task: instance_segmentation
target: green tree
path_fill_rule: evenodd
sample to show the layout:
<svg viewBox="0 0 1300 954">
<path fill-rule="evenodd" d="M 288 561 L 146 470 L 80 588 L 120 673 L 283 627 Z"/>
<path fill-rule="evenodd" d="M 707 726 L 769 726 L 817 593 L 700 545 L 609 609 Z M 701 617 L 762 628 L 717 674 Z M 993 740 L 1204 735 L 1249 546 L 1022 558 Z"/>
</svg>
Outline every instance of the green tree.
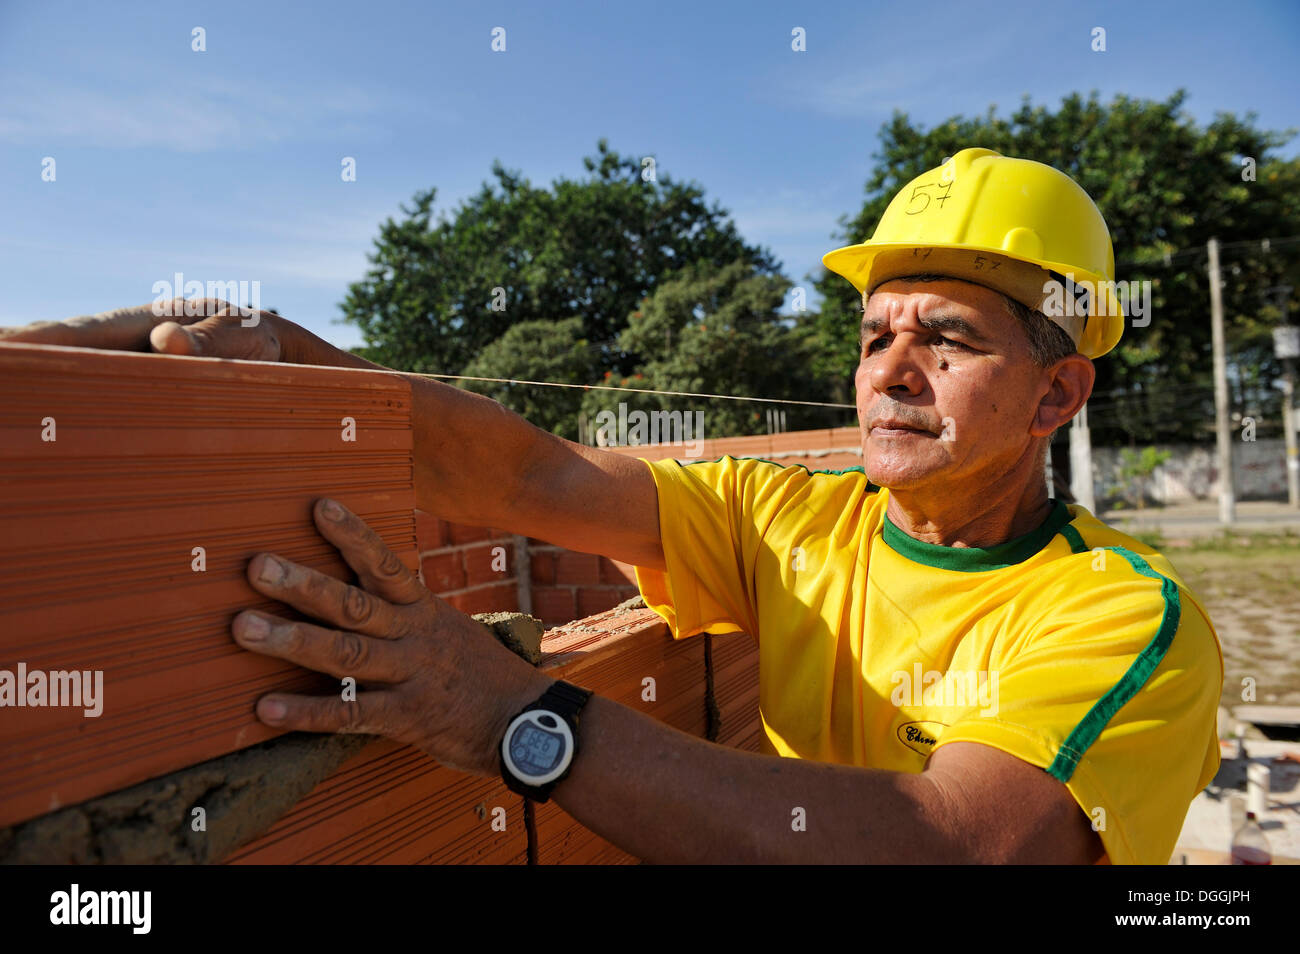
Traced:
<svg viewBox="0 0 1300 954">
<path fill-rule="evenodd" d="M 965 147 L 980 146 L 1049 164 L 1071 175 L 1096 200 L 1108 224 L 1116 251 L 1118 279 L 1152 282 L 1152 319 L 1145 328 L 1128 324 L 1118 349 L 1099 362 L 1090 422 L 1097 443 L 1200 438 L 1213 415 L 1205 244 L 1210 237 L 1251 245 L 1224 251 L 1224 296 L 1229 348 L 1243 381 L 1272 380 L 1279 372 L 1267 337 L 1282 312 L 1266 290 L 1284 284 L 1293 285 L 1289 307 L 1294 312 L 1300 300 L 1300 244 L 1277 245 L 1265 253 L 1257 243 L 1263 238 L 1300 235 L 1300 159 L 1283 160 L 1272 154 L 1295 134 L 1256 129 L 1254 115 L 1219 114 L 1209 125 L 1201 126 L 1183 111 L 1184 91 L 1161 102 L 1117 96 L 1109 103 L 1071 93 L 1053 110 L 1025 102 L 1008 118 L 997 117 L 995 108 L 976 118 L 956 117 L 925 131 L 900 112 L 882 127 L 879 159 L 866 184 L 867 200 L 856 214 L 841 220 L 843 245 L 868 238 L 892 196 L 908 181 Z M 819 372 L 846 377 L 856 364 L 861 300 L 843 277 L 825 272 L 817 285 L 825 300 L 816 321 Z M 1255 181 L 1243 179 L 1245 159 L 1254 159 Z"/>
<path fill-rule="evenodd" d="M 742 259 L 721 267 L 705 262 L 688 266 L 661 285 L 632 316 L 618 343 L 621 351 L 642 356 L 637 369 L 648 386 L 661 390 L 801 400 L 827 400 L 827 384 L 809 373 L 807 339 L 778 311 L 791 283 L 782 277 L 764 274 Z M 619 401 L 627 401 L 629 409 L 703 411 L 706 436 L 718 437 L 766 432 L 766 403 L 646 395 L 629 398 L 616 392 L 591 391 L 582 404 L 590 421 L 603 409 L 616 410 Z M 796 407 L 787 409 L 788 429 L 843 422 L 845 412 Z"/>
<path fill-rule="evenodd" d="M 600 369 L 629 375 L 636 359 L 614 346 L 630 312 L 670 273 L 688 263 L 746 261 L 762 273 L 777 274 L 780 266 L 767 250 L 746 245 L 723 208 L 708 205 L 699 185 L 678 183 L 660 170 L 651 182 L 638 158 L 618 156 L 601 138 L 596 155 L 584 158 L 587 179 L 559 179 L 543 189 L 494 162 L 494 180 L 448 215 L 434 220 L 435 189 L 419 192 L 401 220 L 388 219 L 380 228 L 366 278 L 352 285 L 342 307 L 344 319 L 359 326 L 366 344 L 357 353 L 401 370 L 459 373 L 488 346 L 518 324 L 577 316 Z M 546 413 L 549 420 L 563 415 L 563 402 L 556 392 L 557 406 Z"/>
<path fill-rule="evenodd" d="M 1139 451 L 1126 447 L 1120 449 L 1119 471 L 1121 477 L 1126 483 L 1127 494 L 1138 510 L 1143 510 L 1147 482 L 1157 468 L 1170 459 L 1171 451 L 1148 446 Z"/>
<path fill-rule="evenodd" d="M 535 320 L 513 325 L 499 338 L 485 347 L 466 367 L 463 373 L 467 376 L 586 385 L 592 382 L 598 374 L 594 351 L 583 334 L 582 317 L 572 317 L 561 321 Z M 574 388 L 541 387 L 537 385 L 463 381 L 460 386 L 486 395 L 511 408 L 537 426 L 570 439 L 576 436 L 574 425 L 584 391 Z"/>
</svg>

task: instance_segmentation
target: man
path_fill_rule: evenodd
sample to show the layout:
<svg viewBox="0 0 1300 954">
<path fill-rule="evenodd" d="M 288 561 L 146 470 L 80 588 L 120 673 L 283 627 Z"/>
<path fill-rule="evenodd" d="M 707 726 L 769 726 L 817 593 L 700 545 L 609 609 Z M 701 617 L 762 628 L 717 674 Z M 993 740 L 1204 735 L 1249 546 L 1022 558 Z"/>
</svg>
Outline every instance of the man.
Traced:
<svg viewBox="0 0 1300 954">
<path fill-rule="evenodd" d="M 361 683 L 357 702 L 275 695 L 259 700 L 259 718 L 287 729 L 375 732 L 417 745 L 440 761 L 555 800 L 578 820 L 625 850 L 650 861 L 983 862 L 1166 863 L 1190 801 L 1219 766 L 1214 722 L 1223 670 L 1216 636 L 1204 612 L 1163 556 L 1048 496 L 1042 473 L 1049 436 L 1083 407 L 1095 379 L 1091 359 L 1114 347 L 1123 325 L 1119 304 L 1097 289 L 1114 275 L 1110 237 L 1094 204 L 1067 176 L 1039 164 L 969 148 L 902 189 L 868 242 L 830 253 L 824 261 L 864 293 L 861 358 L 856 378 L 864 466 L 844 473 L 818 473 L 756 460 L 650 464 L 553 438 L 488 400 L 413 376 L 418 504 L 453 521 L 499 527 L 634 564 L 644 597 L 679 637 L 745 631 L 759 641 L 761 710 L 770 754 L 745 753 L 709 743 L 539 674 L 424 589 L 361 521 L 330 500 L 317 503 L 316 524 L 359 575 L 356 588 L 262 553 L 248 567 L 252 586 L 322 622 L 318 627 L 245 612 L 233 624 L 240 645 Z M 10 332 L 12 339 L 373 368 L 274 315 L 247 329 L 226 313 L 184 326 L 136 310 Z"/>
</svg>

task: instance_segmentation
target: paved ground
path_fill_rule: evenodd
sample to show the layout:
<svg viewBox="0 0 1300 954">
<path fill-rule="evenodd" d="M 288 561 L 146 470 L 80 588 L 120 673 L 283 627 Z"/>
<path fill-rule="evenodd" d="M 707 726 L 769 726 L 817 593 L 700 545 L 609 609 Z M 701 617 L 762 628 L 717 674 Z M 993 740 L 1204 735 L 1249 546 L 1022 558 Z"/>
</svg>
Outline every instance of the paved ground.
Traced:
<svg viewBox="0 0 1300 954">
<path fill-rule="evenodd" d="M 1221 747 L 1222 764 L 1216 779 L 1192 802 L 1170 864 L 1229 864 L 1228 848 L 1234 833 L 1244 823 L 1246 808 L 1246 762 L 1268 766 L 1270 775 L 1265 811 L 1259 821 L 1269 842 L 1274 864 L 1300 864 L 1300 742 L 1292 743 L 1248 738 L 1245 742 L 1247 758 L 1238 757 L 1235 741 Z"/>
<path fill-rule="evenodd" d="M 1103 521 L 1124 532 L 1160 530 L 1167 540 L 1212 536 L 1226 529 L 1219 519 L 1217 501 L 1200 501 L 1138 511 L 1129 509 L 1104 511 L 1100 516 Z M 1235 522 L 1231 529 L 1235 532 L 1285 532 L 1300 533 L 1300 509 L 1289 507 L 1285 502 L 1267 501 L 1239 501 L 1235 508 Z"/>
<path fill-rule="evenodd" d="M 1278 502 L 1238 502 L 1235 523 L 1228 534 L 1219 522 L 1216 500 L 1142 511 L 1108 511 L 1101 516 L 1105 522 L 1128 533 L 1158 533 L 1164 542 L 1158 544 L 1205 607 L 1221 640 L 1226 676 L 1221 697 L 1221 736 L 1230 736 L 1236 726 L 1227 712 L 1243 703 L 1300 706 L 1300 511 Z M 1235 741 L 1221 745 L 1222 765 L 1216 778 L 1192 803 L 1171 864 L 1227 864 L 1231 837 L 1244 820 L 1246 795 L 1246 759 L 1239 757 Z M 1249 761 L 1269 766 L 1271 782 L 1262 823 L 1277 863 L 1300 864 L 1300 740 L 1268 739 L 1253 727 L 1245 734 Z M 1244 698 L 1250 685 L 1256 697 Z"/>
</svg>

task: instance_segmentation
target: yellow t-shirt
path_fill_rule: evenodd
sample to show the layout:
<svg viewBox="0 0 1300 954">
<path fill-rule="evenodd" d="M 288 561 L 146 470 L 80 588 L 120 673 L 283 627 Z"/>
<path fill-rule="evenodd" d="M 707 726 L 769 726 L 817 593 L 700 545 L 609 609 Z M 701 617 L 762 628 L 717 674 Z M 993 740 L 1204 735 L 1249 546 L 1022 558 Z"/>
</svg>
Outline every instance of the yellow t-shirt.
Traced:
<svg viewBox="0 0 1300 954">
<path fill-rule="evenodd" d="M 917 541 L 886 518 L 887 491 L 870 486 L 861 470 L 817 472 L 756 459 L 723 458 L 710 463 L 647 462 L 657 486 L 666 574 L 639 566 L 636 577 L 646 603 L 665 619 L 677 639 L 701 633 L 747 632 L 758 641 L 761 715 L 769 751 L 783 756 L 918 773 L 935 747 L 955 741 L 983 742 L 1044 769 L 1066 785 L 1097 829 L 1111 863 L 1168 863 L 1191 800 L 1212 780 L 1220 763 L 1215 720 L 1224 673 L 1218 638 L 1204 610 L 1163 555 L 1100 522 L 1084 508 L 1057 502 L 1041 529 L 989 549 L 947 547 Z"/>
</svg>

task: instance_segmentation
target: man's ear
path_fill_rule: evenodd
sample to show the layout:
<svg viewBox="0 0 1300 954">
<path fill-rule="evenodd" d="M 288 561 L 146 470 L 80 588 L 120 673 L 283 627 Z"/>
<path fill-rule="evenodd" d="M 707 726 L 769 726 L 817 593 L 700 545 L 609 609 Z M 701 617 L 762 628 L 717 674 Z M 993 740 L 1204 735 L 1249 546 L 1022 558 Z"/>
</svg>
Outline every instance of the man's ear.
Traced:
<svg viewBox="0 0 1300 954">
<path fill-rule="evenodd" d="M 1040 399 L 1035 417 L 1030 428 L 1030 435 L 1037 437 L 1047 436 L 1073 418 L 1088 400 L 1095 380 L 1095 367 L 1090 359 L 1077 352 L 1058 361 L 1044 371 L 1047 388 Z"/>
</svg>

